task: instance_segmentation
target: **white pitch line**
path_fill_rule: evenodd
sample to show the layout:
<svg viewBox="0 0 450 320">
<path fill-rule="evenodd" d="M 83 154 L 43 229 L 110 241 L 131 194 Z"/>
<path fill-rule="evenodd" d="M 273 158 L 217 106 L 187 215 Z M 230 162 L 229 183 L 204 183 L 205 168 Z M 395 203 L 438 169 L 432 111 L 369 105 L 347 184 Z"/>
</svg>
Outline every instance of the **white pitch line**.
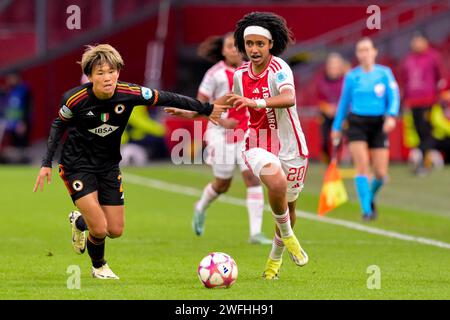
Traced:
<svg viewBox="0 0 450 320">
<path fill-rule="evenodd" d="M 298 210 L 296 210 L 298 216 L 306 219 L 340 226 L 359 231 L 391 238 L 407 241 L 448 249 L 450 249 L 450 243 L 448 243 L 432 239 L 404 234 L 396 232 L 368 226 L 353 222 L 334 218 L 322 217 L 312 213 Z M 153 188 L 174 193 L 197 197 L 201 195 L 202 191 L 198 189 L 166 182 L 159 180 L 149 178 L 127 173 L 125 174 L 126 182 Z M 246 206 L 246 200 L 229 196 L 223 195 L 216 200 L 233 205 Z M 265 209 L 270 211 L 270 207 L 266 204 Z"/>
</svg>

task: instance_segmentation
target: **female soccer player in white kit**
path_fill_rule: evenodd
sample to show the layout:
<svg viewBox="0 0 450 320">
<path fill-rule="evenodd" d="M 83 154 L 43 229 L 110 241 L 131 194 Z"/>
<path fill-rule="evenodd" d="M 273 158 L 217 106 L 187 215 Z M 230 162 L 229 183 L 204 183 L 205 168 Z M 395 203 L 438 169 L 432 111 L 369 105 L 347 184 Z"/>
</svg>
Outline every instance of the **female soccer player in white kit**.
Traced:
<svg viewBox="0 0 450 320">
<path fill-rule="evenodd" d="M 206 211 L 210 204 L 222 194 L 227 192 L 231 184 L 235 167 L 239 166 L 244 182 L 247 187 L 247 197 L 246 201 L 249 218 L 250 232 L 249 242 L 255 244 L 272 244 L 271 240 L 265 237 L 261 231 L 263 219 L 264 201 L 263 189 L 258 178 L 254 176 L 242 159 L 241 152 L 244 141 L 244 134 L 248 127 L 248 113 L 246 109 L 239 110 L 231 109 L 221 118 L 219 127 L 209 122 L 207 127 L 206 136 L 208 156 L 207 161 L 213 168 L 214 180 L 205 187 L 200 198 L 195 205 L 192 225 L 195 233 L 200 236 L 204 231 Z M 241 65 L 243 61 L 242 55 L 235 49 L 233 33 L 229 33 L 224 36 L 213 36 L 206 39 L 199 47 L 198 54 L 211 61 L 216 62 L 206 73 L 199 87 L 197 99 L 203 102 L 211 102 L 231 92 L 235 69 Z"/>
<path fill-rule="evenodd" d="M 214 101 L 219 104 L 233 104 L 238 110 L 247 107 L 250 114 L 249 127 L 246 134 L 245 145 L 242 155 L 247 165 L 268 189 L 269 202 L 276 222 L 276 232 L 263 275 L 264 279 L 276 279 L 282 264 L 282 255 L 286 246 L 292 260 L 300 267 L 308 263 L 308 256 L 302 248 L 292 229 L 296 220 L 295 207 L 297 198 L 303 186 L 308 163 L 308 151 L 296 109 L 295 88 L 292 71 L 286 63 L 276 56 L 283 52 L 293 37 L 283 18 L 272 13 L 262 12 L 253 12 L 245 16 L 238 22 L 234 35 L 238 50 L 247 55 L 250 61 L 236 70 L 233 81 L 233 93 Z M 171 108 L 165 108 L 169 113 L 188 117 L 192 112 Z"/>
</svg>

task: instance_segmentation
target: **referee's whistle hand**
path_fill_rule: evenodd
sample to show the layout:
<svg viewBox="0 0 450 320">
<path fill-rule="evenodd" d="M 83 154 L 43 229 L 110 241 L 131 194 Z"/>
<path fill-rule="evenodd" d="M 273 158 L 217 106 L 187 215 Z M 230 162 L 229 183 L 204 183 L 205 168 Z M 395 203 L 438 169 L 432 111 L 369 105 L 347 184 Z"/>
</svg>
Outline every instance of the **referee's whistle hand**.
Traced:
<svg viewBox="0 0 450 320">
<path fill-rule="evenodd" d="M 44 181 L 46 177 L 47 179 L 47 184 L 50 184 L 51 182 L 51 172 L 52 168 L 46 167 L 42 167 L 36 180 L 33 192 L 36 192 L 39 187 L 41 191 L 43 191 Z"/>
</svg>

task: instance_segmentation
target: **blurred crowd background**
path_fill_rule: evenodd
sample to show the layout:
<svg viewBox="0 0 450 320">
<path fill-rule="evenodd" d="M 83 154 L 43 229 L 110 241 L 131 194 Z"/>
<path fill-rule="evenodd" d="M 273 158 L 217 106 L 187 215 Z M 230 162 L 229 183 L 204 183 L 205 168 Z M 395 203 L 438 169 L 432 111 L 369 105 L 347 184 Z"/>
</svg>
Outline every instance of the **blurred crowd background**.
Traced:
<svg viewBox="0 0 450 320">
<path fill-rule="evenodd" d="M 62 93 L 84 81 L 78 63 L 86 44 L 108 43 L 117 48 L 124 58 L 125 67 L 121 74 L 122 80 L 164 90 L 169 90 L 195 97 L 202 77 L 211 64 L 197 55 L 198 44 L 211 35 L 222 35 L 234 30 L 235 23 L 246 13 L 254 11 L 272 11 L 284 17 L 295 35 L 296 41 L 283 56 L 293 69 L 297 87 L 297 104 L 302 125 L 313 160 L 328 162 L 330 144 L 328 136 L 345 73 L 355 65 L 354 42 L 364 36 L 370 36 L 379 50 L 377 62 L 392 68 L 399 85 L 402 98 L 401 111 L 397 128 L 390 135 L 391 160 L 410 164 L 419 175 L 450 162 L 450 0 L 426 1 L 377 1 L 376 5 L 381 9 L 381 29 L 368 29 L 367 20 L 373 13 L 367 12 L 369 2 L 353 0 L 284 1 L 246 0 L 236 1 L 94 0 L 0 0 L 0 163 L 40 163 L 51 121 L 56 117 Z M 159 109 L 144 108 L 137 108 L 123 137 L 124 164 L 145 165 L 157 160 L 169 159 L 171 149 L 179 141 L 172 141 L 171 133 L 177 128 L 195 129 L 192 121 L 167 116 Z M 189 149 L 192 154 L 200 152 L 204 146 L 202 140 L 190 141 Z M 348 153 L 344 146 L 342 161 L 349 161 Z M 79 8 L 79 26 L 75 19 Z M 206 130 L 206 119 L 201 129 Z"/>
</svg>

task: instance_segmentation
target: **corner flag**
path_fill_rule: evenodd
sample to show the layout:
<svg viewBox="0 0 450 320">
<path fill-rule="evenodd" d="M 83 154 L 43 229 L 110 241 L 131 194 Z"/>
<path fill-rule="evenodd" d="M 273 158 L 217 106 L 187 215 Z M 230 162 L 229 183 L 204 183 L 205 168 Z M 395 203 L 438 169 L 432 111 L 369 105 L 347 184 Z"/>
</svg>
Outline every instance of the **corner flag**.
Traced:
<svg viewBox="0 0 450 320">
<path fill-rule="evenodd" d="M 348 201 L 348 196 L 339 171 L 337 167 L 337 163 L 336 159 L 332 159 L 329 165 L 325 174 L 324 180 L 319 200 L 318 210 L 318 214 L 322 216 L 333 209 Z"/>
</svg>

